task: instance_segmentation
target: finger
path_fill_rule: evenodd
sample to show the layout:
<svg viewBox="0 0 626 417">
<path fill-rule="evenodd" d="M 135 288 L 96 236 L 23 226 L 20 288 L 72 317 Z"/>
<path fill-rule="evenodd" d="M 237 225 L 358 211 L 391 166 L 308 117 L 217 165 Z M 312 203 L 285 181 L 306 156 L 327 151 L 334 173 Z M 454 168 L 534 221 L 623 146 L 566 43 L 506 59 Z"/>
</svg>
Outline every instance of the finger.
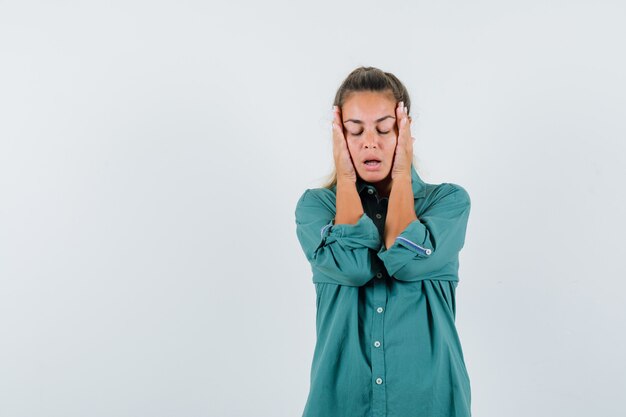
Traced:
<svg viewBox="0 0 626 417">
<path fill-rule="evenodd" d="M 397 112 L 398 130 L 398 141 L 404 143 L 410 142 L 409 138 L 411 137 L 410 126 L 407 112 L 407 108 L 403 104 L 401 101 L 398 106 Z"/>
<path fill-rule="evenodd" d="M 336 130 L 338 122 L 337 107 L 338 106 L 333 106 L 333 116 L 331 124 L 332 131 L 333 133 L 333 137 L 335 137 L 337 132 Z"/>
<path fill-rule="evenodd" d="M 338 140 L 343 139 L 343 132 L 341 127 L 339 121 L 335 119 L 332 124 L 332 128 L 333 138 L 338 141 Z"/>
<path fill-rule="evenodd" d="M 398 131 L 399 136 L 403 131 L 404 127 L 405 113 L 403 103 L 404 102 L 400 101 L 396 109 L 396 119 Z"/>
<path fill-rule="evenodd" d="M 346 139 L 345 138 L 340 115 L 340 111 L 337 106 L 333 106 L 334 110 L 334 119 L 332 124 L 333 140 L 333 146 L 337 154 L 345 153 L 349 153 Z"/>
<path fill-rule="evenodd" d="M 401 130 L 405 133 L 407 133 L 410 129 L 408 121 L 408 111 L 406 107 L 402 104 L 401 114 L 400 125 Z"/>
<path fill-rule="evenodd" d="M 333 106 L 333 116 L 332 120 L 333 126 L 334 129 L 335 125 L 339 125 L 340 121 L 340 116 L 339 118 L 337 106 Z"/>
</svg>

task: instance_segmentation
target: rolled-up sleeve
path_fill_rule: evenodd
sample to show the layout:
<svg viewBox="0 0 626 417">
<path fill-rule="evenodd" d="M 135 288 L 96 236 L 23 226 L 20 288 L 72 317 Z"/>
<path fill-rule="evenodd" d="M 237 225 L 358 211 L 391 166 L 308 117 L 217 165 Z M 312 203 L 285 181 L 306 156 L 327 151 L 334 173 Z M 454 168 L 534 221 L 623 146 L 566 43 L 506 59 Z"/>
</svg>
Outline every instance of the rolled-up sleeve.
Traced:
<svg viewBox="0 0 626 417">
<path fill-rule="evenodd" d="M 381 238 L 377 228 L 372 219 L 364 213 L 355 224 L 334 224 L 335 210 L 332 206 L 317 195 L 315 190 L 307 189 L 297 202 L 295 213 L 296 231 L 298 239 L 306 257 L 314 271 L 319 271 L 328 282 L 350 286 L 362 286 L 372 279 L 375 273 L 372 267 L 372 261 L 381 245 Z"/>
<path fill-rule="evenodd" d="M 449 263 L 457 260 L 460 251 L 464 245 L 467 225 L 471 204 L 470 196 L 464 188 L 456 184 L 443 183 L 437 192 L 438 195 L 424 212 L 408 225 L 395 240 L 392 246 L 386 249 L 384 244 L 376 254 L 382 260 L 389 275 L 401 280 L 411 281 L 431 275 Z"/>
</svg>

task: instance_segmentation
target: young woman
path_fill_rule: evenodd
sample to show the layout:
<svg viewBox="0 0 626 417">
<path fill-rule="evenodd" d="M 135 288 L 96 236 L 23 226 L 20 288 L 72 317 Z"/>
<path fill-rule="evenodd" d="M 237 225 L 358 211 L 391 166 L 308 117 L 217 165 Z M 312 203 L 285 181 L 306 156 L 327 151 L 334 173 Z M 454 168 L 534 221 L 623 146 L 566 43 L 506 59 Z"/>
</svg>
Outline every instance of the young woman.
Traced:
<svg viewBox="0 0 626 417">
<path fill-rule="evenodd" d="M 331 182 L 322 188 L 307 189 L 299 199 L 295 211 L 297 237 L 311 266 L 316 293 L 316 341 L 310 377 L 310 390 L 302 417 L 471 417 L 470 383 L 455 322 L 456 311 L 455 292 L 458 282 L 458 255 L 463 246 L 470 207 L 470 197 L 463 187 L 452 183 L 429 184 L 422 181 L 414 167 L 409 111 L 410 101 L 406 88 L 394 75 L 371 67 L 359 67 L 350 74 L 336 92 L 332 130 L 335 168 Z"/>
</svg>

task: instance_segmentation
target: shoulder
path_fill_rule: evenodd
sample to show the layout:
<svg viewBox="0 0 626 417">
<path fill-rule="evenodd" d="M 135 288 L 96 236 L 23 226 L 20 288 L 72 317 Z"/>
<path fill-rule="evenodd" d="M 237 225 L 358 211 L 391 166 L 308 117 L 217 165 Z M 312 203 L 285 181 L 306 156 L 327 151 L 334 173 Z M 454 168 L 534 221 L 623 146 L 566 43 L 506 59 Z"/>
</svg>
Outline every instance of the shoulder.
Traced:
<svg viewBox="0 0 626 417">
<path fill-rule="evenodd" d="M 336 206 L 336 195 L 332 190 L 321 187 L 319 188 L 308 188 L 302 193 L 297 201 L 295 211 L 297 215 L 309 209 L 323 208 L 334 211 Z"/>
<path fill-rule="evenodd" d="M 336 197 L 335 193 L 331 190 L 326 188 L 320 187 L 322 188 L 307 188 L 301 195 L 298 200 L 297 205 L 300 205 L 304 203 L 308 203 L 318 201 L 329 201 L 336 202 Z"/>
<path fill-rule="evenodd" d="M 435 184 L 437 185 L 430 184 L 430 192 L 429 196 L 433 202 L 440 201 L 444 201 L 448 202 L 453 201 L 457 204 L 461 203 L 470 206 L 471 204 L 471 198 L 466 188 L 458 184 L 445 182 L 447 183 Z"/>
</svg>

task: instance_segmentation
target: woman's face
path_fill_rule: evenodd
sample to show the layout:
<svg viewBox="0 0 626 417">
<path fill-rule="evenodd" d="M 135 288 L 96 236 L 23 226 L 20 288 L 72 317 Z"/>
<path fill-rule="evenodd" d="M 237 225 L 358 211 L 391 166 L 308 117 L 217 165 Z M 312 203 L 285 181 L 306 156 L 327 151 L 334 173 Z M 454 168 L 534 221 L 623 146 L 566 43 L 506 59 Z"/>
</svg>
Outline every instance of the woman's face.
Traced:
<svg viewBox="0 0 626 417">
<path fill-rule="evenodd" d="M 367 182 L 374 183 L 385 180 L 391 171 L 397 141 L 398 129 L 396 122 L 396 110 L 397 104 L 390 93 L 372 92 L 353 92 L 345 102 L 341 110 L 345 135 L 350 153 L 358 176 Z M 366 161 L 374 159 L 381 162 L 374 164 L 366 164 Z"/>
</svg>

